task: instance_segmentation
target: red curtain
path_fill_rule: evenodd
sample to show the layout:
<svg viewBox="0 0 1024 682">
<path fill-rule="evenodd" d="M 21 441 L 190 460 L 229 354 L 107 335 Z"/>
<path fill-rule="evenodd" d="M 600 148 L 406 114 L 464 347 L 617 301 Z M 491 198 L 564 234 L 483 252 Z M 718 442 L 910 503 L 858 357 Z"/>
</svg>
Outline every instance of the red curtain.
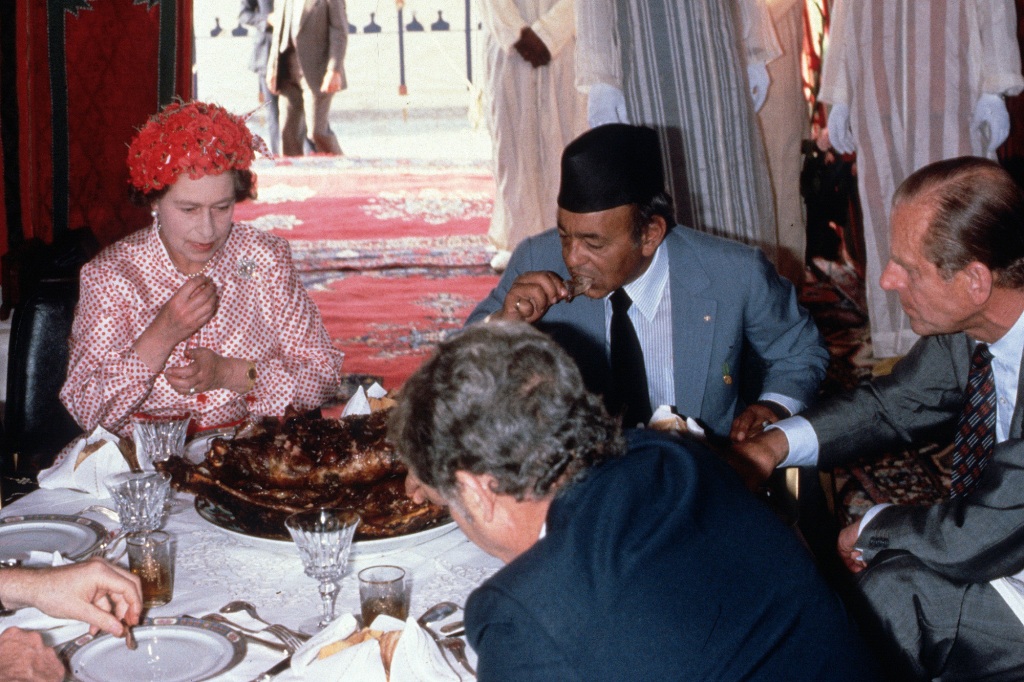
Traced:
<svg viewBox="0 0 1024 682">
<path fill-rule="evenodd" d="M 148 222 L 147 210 L 132 206 L 127 199 L 126 147 L 133 133 L 152 114 L 175 97 L 189 98 L 191 91 L 192 31 L 192 0 L 19 0 L 16 15 L 16 36 L 18 43 L 17 86 L 21 214 L 21 226 L 9 225 L 5 231 L 19 229 L 25 239 L 36 237 L 48 242 L 70 229 L 88 225 L 102 244 L 110 243 Z M 0 234 L 0 249 L 18 241 L 19 235 Z"/>
</svg>

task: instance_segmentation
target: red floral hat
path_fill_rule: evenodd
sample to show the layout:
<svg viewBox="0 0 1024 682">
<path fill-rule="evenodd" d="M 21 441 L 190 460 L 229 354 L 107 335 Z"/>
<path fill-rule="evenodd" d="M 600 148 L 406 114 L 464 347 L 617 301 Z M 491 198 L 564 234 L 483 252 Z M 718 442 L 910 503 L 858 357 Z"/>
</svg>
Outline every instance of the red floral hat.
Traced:
<svg viewBox="0 0 1024 682">
<path fill-rule="evenodd" d="M 233 114 L 216 104 L 193 101 L 188 103 L 174 102 L 152 117 L 139 131 L 130 144 L 128 156 L 129 182 L 142 193 L 158 191 L 174 183 L 182 173 L 186 173 L 194 180 L 207 175 L 217 175 L 229 170 L 247 170 L 255 157 L 254 150 L 266 149 L 261 139 L 250 132 L 243 118 Z"/>
</svg>

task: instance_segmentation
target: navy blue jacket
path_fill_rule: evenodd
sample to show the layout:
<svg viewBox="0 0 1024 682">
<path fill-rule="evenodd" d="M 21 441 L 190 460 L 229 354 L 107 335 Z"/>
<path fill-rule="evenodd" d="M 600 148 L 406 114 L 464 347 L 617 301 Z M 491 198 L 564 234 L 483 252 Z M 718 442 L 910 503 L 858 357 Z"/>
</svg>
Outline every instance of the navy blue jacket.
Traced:
<svg viewBox="0 0 1024 682">
<path fill-rule="evenodd" d="M 648 432 L 631 433 L 628 455 L 595 468 L 586 479 L 557 496 L 548 513 L 546 536 L 477 589 L 468 600 L 465 617 L 469 641 L 479 655 L 479 680 L 560 680 L 765 680 L 795 682 L 802 680 L 874 680 L 879 675 L 837 596 L 826 585 L 800 541 L 761 501 L 749 494 L 731 470 L 704 447 Z"/>
</svg>

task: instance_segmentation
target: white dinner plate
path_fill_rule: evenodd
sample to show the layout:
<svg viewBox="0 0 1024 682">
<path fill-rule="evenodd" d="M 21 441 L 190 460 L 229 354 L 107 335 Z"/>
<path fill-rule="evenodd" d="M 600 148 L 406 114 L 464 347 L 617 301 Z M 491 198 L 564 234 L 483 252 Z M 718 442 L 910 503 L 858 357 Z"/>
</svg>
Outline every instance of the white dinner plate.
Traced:
<svg viewBox="0 0 1024 682">
<path fill-rule="evenodd" d="M 138 646 L 136 650 L 128 650 L 124 639 L 105 634 L 100 636 L 84 635 L 63 649 L 62 654 L 70 672 L 70 679 L 79 682 L 192 682 L 209 679 L 234 667 L 245 657 L 246 647 L 241 635 L 223 624 L 186 617 L 148 619 L 133 629 Z"/>
<path fill-rule="evenodd" d="M 68 560 L 84 559 L 102 548 L 107 532 L 101 524 L 87 517 L 51 514 L 8 516 L 0 519 L 0 559 L 24 559 L 33 551 L 52 553 L 58 551 Z"/>
</svg>

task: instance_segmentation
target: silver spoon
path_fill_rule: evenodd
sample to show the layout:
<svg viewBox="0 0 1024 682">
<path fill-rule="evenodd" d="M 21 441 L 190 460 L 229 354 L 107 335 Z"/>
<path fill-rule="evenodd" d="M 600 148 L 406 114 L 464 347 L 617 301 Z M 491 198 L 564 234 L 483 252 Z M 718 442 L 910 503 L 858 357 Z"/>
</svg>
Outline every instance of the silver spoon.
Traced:
<svg viewBox="0 0 1024 682">
<path fill-rule="evenodd" d="M 419 618 L 417 622 L 422 625 L 444 619 L 445 618 L 458 610 L 459 606 L 453 602 L 449 601 L 442 601 L 428 608 Z"/>
<path fill-rule="evenodd" d="M 248 602 L 243 600 L 238 600 L 230 602 L 219 609 L 220 613 L 234 613 L 243 611 L 256 620 L 270 627 L 275 625 L 259 616 L 255 606 Z M 310 638 L 310 636 L 293 630 L 282 625 L 280 627 L 290 632 L 304 642 Z"/>
</svg>

